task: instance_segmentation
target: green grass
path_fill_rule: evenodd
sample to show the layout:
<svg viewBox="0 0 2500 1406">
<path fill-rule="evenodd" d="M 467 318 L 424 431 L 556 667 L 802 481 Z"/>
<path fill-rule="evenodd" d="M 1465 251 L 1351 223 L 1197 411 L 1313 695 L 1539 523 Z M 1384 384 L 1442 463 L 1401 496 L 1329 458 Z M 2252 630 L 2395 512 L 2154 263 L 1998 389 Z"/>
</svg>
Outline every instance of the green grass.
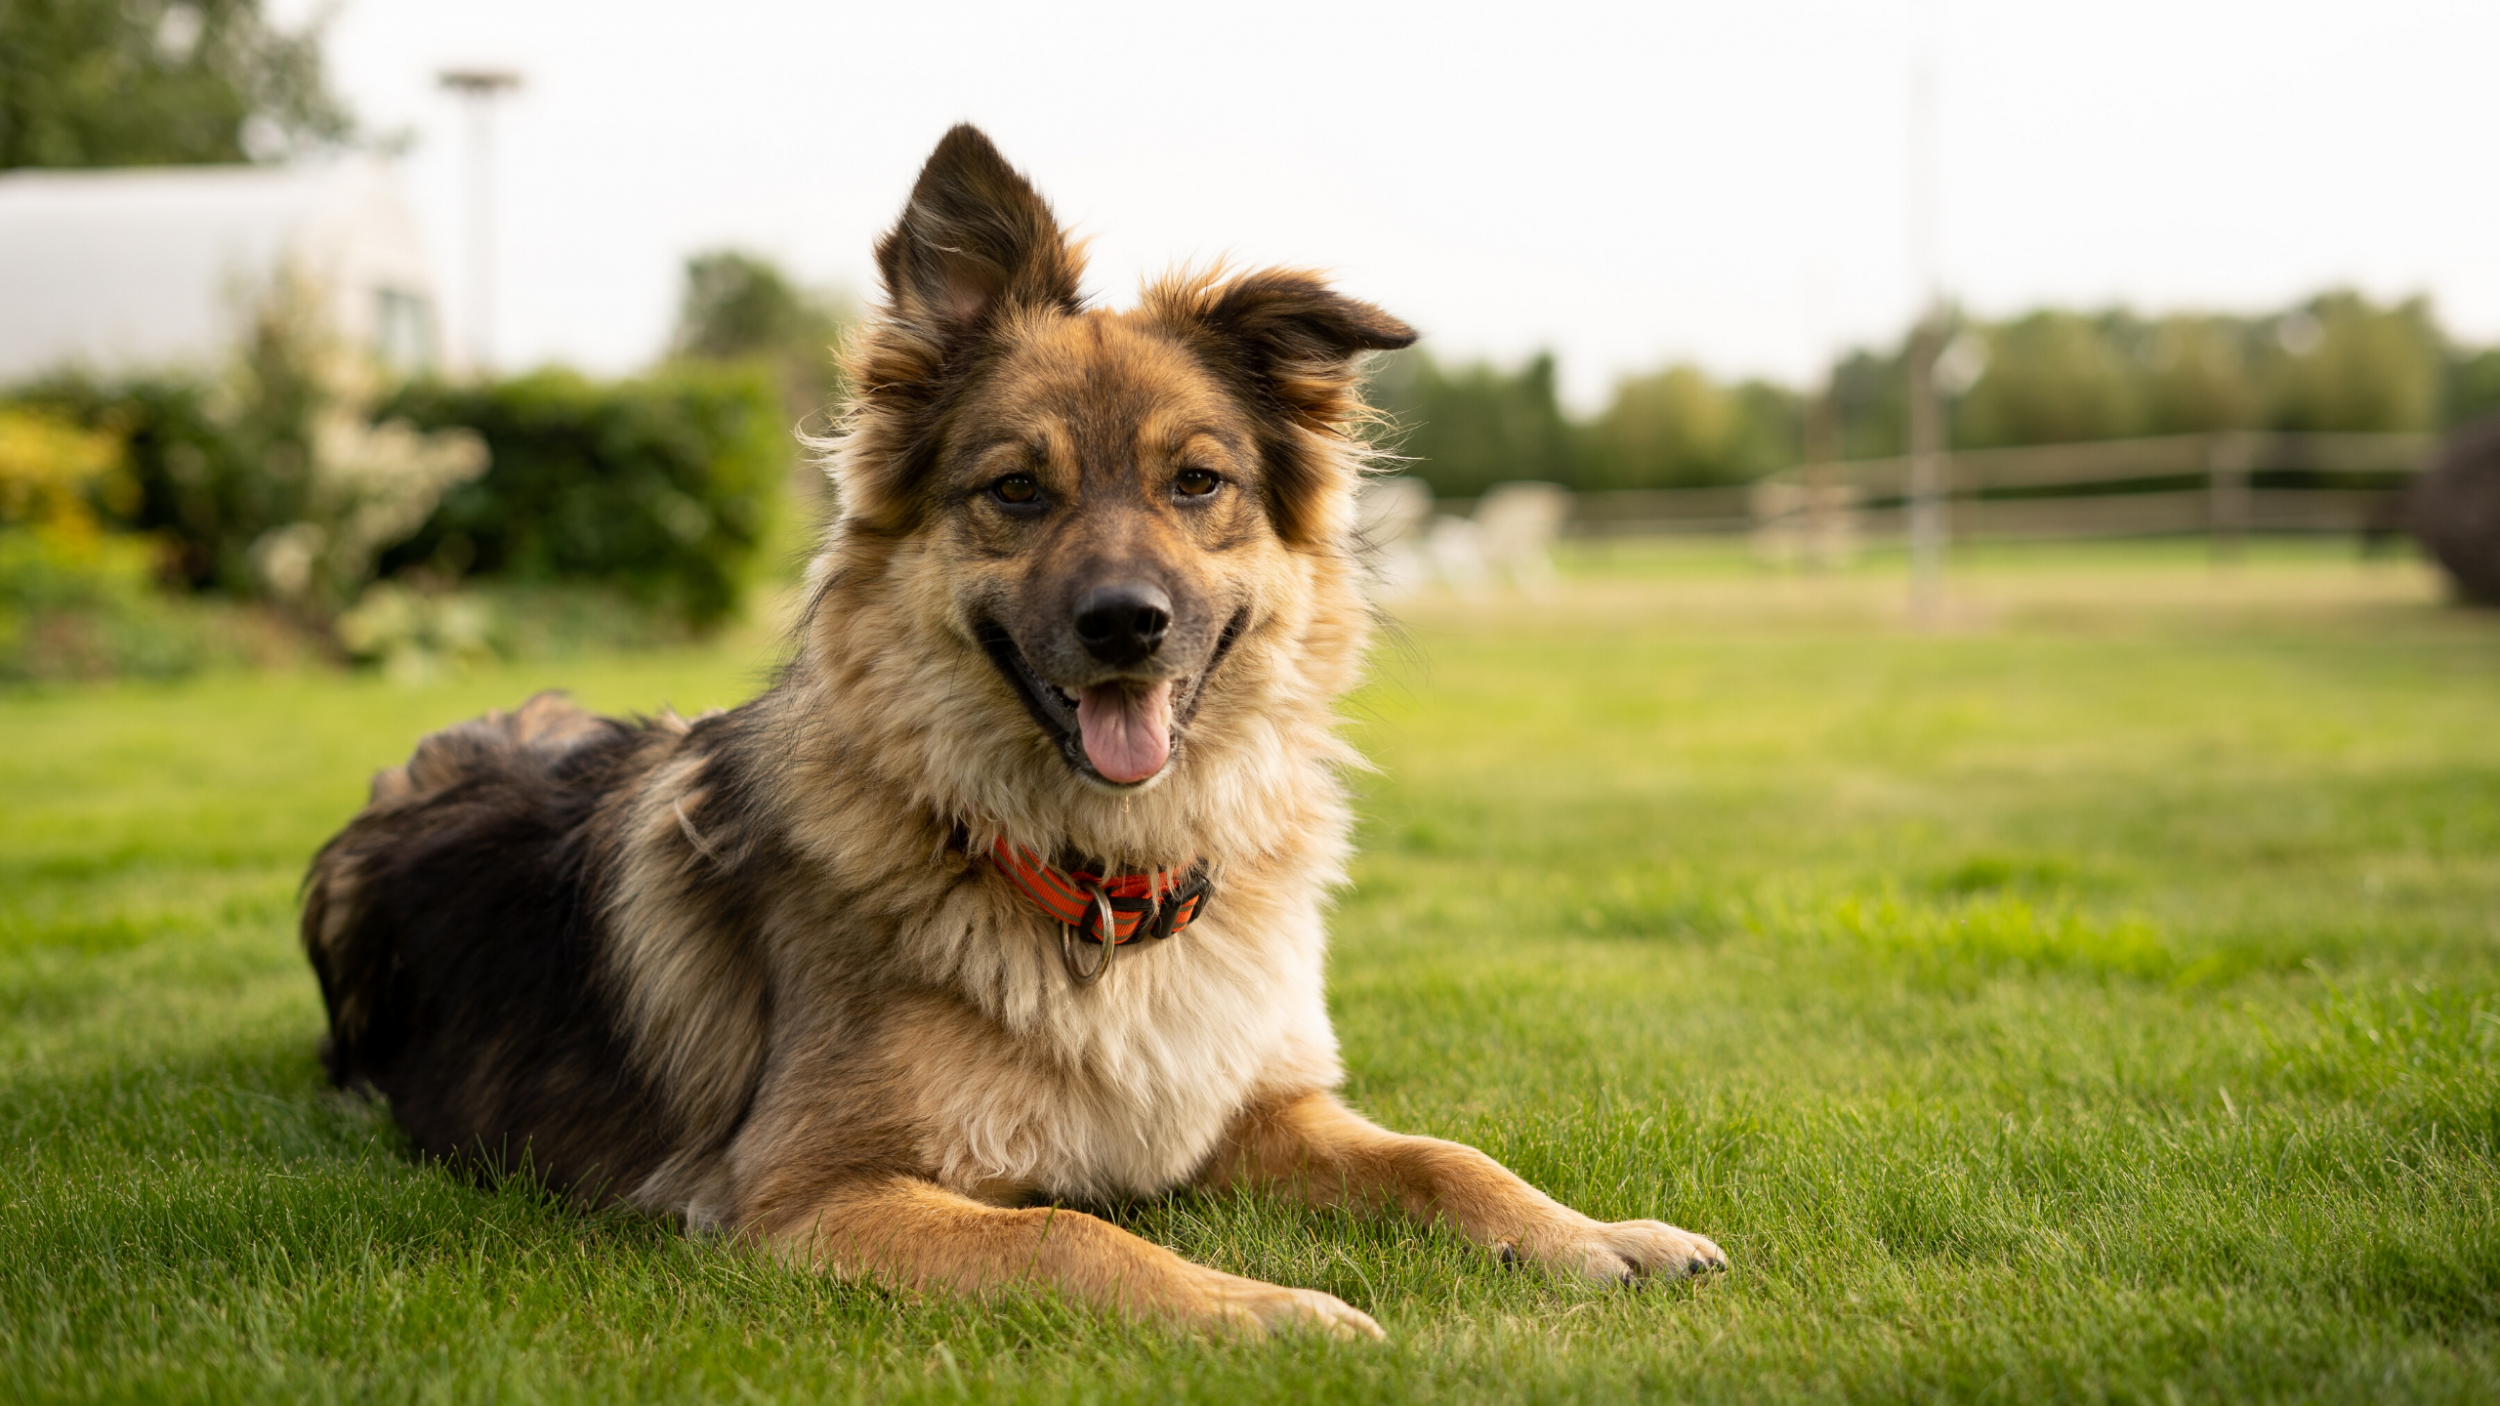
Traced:
<svg viewBox="0 0 2500 1406">
<path fill-rule="evenodd" d="M 1337 920 L 1332 994 L 1358 1104 L 1391 1125 L 1470 1140 L 1592 1214 L 1664 1217 L 1718 1237 L 1736 1268 L 1713 1283 L 1605 1293 L 1501 1268 L 1450 1236 L 1245 1200 L 1177 1197 L 1125 1213 L 1137 1231 L 1220 1268 L 1335 1291 L 1385 1323 L 1389 1345 L 1205 1343 L 1019 1294 L 983 1306 L 829 1285 L 623 1215 L 581 1215 L 521 1188 L 490 1195 L 406 1159 L 383 1117 L 325 1091 L 311 1054 L 319 1003 L 290 936 L 300 866 L 418 732 L 559 681 L 610 709 L 730 703 L 755 687 L 768 648 L 750 635 L 705 652 L 593 659 L 412 690 L 306 674 L 0 696 L 0 1399 L 771 1400 L 876 1399 L 2492 1399 L 2500 1371 L 2500 622 L 2440 609 L 2420 568 L 2283 548 L 2218 574 L 2183 547 L 1978 556 L 1945 631 L 1903 629 L 1893 575 L 1763 579 L 1722 554 L 1620 550 L 1583 566 L 1557 601 L 1416 602 L 1356 713 L 1379 775 L 1364 779 L 1364 854 Z"/>
</svg>

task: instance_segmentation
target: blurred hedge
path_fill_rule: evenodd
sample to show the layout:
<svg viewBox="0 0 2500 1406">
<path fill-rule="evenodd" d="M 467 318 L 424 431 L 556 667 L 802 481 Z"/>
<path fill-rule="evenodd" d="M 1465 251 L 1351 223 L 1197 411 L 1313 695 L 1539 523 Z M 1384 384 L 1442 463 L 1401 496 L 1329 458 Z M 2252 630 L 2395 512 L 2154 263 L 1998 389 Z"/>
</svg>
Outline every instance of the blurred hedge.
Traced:
<svg viewBox="0 0 2500 1406">
<path fill-rule="evenodd" d="M 108 522 L 132 509 L 138 490 L 126 471 L 122 444 L 111 434 L 85 429 L 62 416 L 0 406 L 0 681 L 118 674 L 164 675 L 183 672 L 199 663 L 205 648 L 195 624 L 171 609 L 152 589 L 158 547 L 149 537 L 110 530 Z"/>
<path fill-rule="evenodd" d="M 116 526 L 153 535 L 165 545 L 164 569 L 170 581 L 198 590 L 248 597 L 257 587 L 248 549 L 262 532 L 295 516 L 304 489 L 302 434 L 274 436 L 226 403 L 244 399 L 207 380 L 151 373 L 119 381 L 72 373 L 15 392 L 16 403 L 119 438 L 136 499 L 110 514 Z"/>
<path fill-rule="evenodd" d="M 764 539 L 792 455 L 778 388 L 769 369 L 751 365 L 675 364 L 645 379 L 600 383 L 560 369 L 489 384 L 418 384 L 383 403 L 378 415 L 405 418 L 423 428 L 466 427 L 485 438 L 492 461 L 483 476 L 449 491 L 416 536 L 383 555 L 383 575 L 416 568 L 450 578 L 481 576 L 525 584 L 565 582 L 605 584 L 698 626 L 715 623 L 735 609 L 748 565 Z"/>
<path fill-rule="evenodd" d="M 1556 361 L 1542 352 L 1511 371 L 1485 363 L 1442 365 L 1420 350 L 1381 357 L 1372 370 L 1368 395 L 1389 422 L 1385 447 L 1405 462 L 1405 470 L 1445 497 L 1474 497 L 1497 482 L 1534 478 L 1584 490 L 1686 487 L 1744 482 L 1797 461 L 1804 411 L 1801 396 L 1765 381 L 1724 384 L 1685 363 L 1618 381 L 1611 404 L 1593 419 L 1574 420 L 1559 402 Z"/>
</svg>

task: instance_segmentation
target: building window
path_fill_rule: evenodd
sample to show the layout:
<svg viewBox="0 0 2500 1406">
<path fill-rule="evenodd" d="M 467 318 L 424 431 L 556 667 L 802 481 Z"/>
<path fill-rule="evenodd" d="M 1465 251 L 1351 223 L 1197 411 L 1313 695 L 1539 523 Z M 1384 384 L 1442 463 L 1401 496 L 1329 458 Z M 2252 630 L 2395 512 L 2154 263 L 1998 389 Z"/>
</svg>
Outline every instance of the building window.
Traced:
<svg viewBox="0 0 2500 1406">
<path fill-rule="evenodd" d="M 435 355 L 435 331 L 430 301 L 423 295 L 393 288 L 377 289 L 377 302 L 373 350 L 378 360 L 397 371 L 413 373 L 431 368 Z"/>
</svg>

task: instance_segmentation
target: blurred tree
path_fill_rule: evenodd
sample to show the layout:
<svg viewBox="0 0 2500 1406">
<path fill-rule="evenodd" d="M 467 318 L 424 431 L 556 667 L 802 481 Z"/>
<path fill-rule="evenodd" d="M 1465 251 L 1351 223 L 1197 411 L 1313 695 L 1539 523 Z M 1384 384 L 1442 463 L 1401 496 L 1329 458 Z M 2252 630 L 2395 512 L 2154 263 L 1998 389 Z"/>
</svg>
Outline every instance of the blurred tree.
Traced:
<svg viewBox="0 0 2500 1406">
<path fill-rule="evenodd" d="M 1413 461 L 1407 469 L 1446 497 L 1474 497 L 1496 482 L 1540 479 L 1570 485 L 1577 481 L 1573 430 L 1558 401 L 1554 357 L 1542 352 L 1513 373 L 1479 362 L 1447 371 L 1421 352 L 1404 352 L 1381 359 L 1372 378 L 1372 400 L 1397 427 L 1390 437 L 1393 450 Z"/>
<path fill-rule="evenodd" d="M 1884 353 L 1862 347 L 1850 350 L 1833 368 L 1830 379 L 1841 457 L 1852 459 L 1889 457 L 1906 453 L 1907 400 L 1906 339 L 1903 346 Z"/>
<path fill-rule="evenodd" d="M 2162 319 L 2153 330 L 2144 390 L 2144 430 L 2154 434 L 2196 433 L 2256 427 L 2263 415 L 2264 397 L 2251 366 L 2250 344 L 2255 334 L 2245 320 L 2202 315 L 2175 315 Z"/>
<path fill-rule="evenodd" d="M 2500 354 L 2449 348 L 2425 299 L 2380 306 L 2353 292 L 2332 292 L 2275 317 L 2176 314 L 2152 322 L 2120 308 L 2091 313 L 2045 308 L 1997 322 L 1964 324 L 1986 340 L 1986 368 L 1953 409 L 1952 443 L 1967 449 L 2253 428 L 2304 431 L 2410 430 L 2460 422 L 2472 405 L 2500 409 Z M 1856 348 L 1834 366 L 1830 382 L 1846 458 L 1883 457 L 1903 453 L 1905 345 L 1888 350 Z"/>
<path fill-rule="evenodd" d="M 2477 350 L 2460 349 L 2453 354 L 2448 369 L 2446 403 L 2446 423 L 2451 426 L 2460 426 L 2488 416 L 2500 415 L 2500 347 Z"/>
<path fill-rule="evenodd" d="M 1955 409 L 1953 442 L 1972 448 L 2119 438 L 2144 432 L 2141 368 L 2126 352 L 2130 329 L 2118 315 L 2093 316 L 2058 310 L 2042 310 L 1984 328 L 1987 366 Z"/>
<path fill-rule="evenodd" d="M 2357 292 L 2328 292 L 2274 321 L 2275 335 L 2263 358 L 2271 427 L 2288 431 L 2386 431 L 2431 429 L 2439 426 L 2447 358 L 2444 342 L 2426 299 L 2417 297 L 2390 307 L 2375 306 Z"/>
<path fill-rule="evenodd" d="M 1984 366 L 1951 410 L 1953 444 L 1972 449 L 2243 429 L 2396 430 L 2429 428 L 2500 412 L 2500 351 L 2449 347 L 2422 298 L 2380 307 L 2355 293 L 2334 291 L 2277 317 L 2177 314 L 2152 321 L 2121 308 L 2088 313 L 2049 307 L 1993 323 L 1952 315 L 1954 337 L 1977 337 L 1986 350 Z M 1802 461 L 1809 407 L 1798 391 L 1763 381 L 1722 384 L 1688 363 L 1622 379 L 1604 413 L 1584 425 L 1570 422 L 1556 400 L 1554 358 L 1541 354 L 1514 372 L 1479 363 L 1448 369 L 1417 351 L 1384 358 L 1373 374 L 1372 397 L 1403 435 L 1392 443 L 1443 496 L 1470 497 L 1499 480 L 1542 478 L 1585 490 L 1740 483 Z M 1905 453 L 1908 337 L 1891 348 L 1854 348 L 1833 366 L 1819 407 L 1821 451 L 1859 460 Z"/>
<path fill-rule="evenodd" d="M 769 259 L 736 250 L 713 250 L 688 258 L 670 355 L 678 359 L 708 362 L 762 361 L 773 364 L 792 418 L 803 421 L 827 410 L 841 389 L 836 346 L 853 315 L 845 299 L 801 288 Z"/>
<path fill-rule="evenodd" d="M 732 249 L 697 254 L 687 260 L 673 349 L 676 354 L 699 359 L 724 360 L 779 353 L 795 341 L 822 340 L 830 335 L 833 322 L 772 261 Z"/>
<path fill-rule="evenodd" d="M 318 27 L 287 34 L 266 21 L 259 0 L 0 0 L 0 168 L 222 163 L 277 159 L 300 149 L 341 142 L 352 133 L 352 120 L 327 88 L 322 72 Z"/>
<path fill-rule="evenodd" d="M 1803 402 L 1795 393 L 1759 380 L 1723 387 L 1693 365 L 1680 364 L 1659 372 L 1620 380 L 1609 408 L 1585 431 L 1578 486 L 1592 489 L 1691 486 L 1744 482 L 1797 461 Z"/>
</svg>

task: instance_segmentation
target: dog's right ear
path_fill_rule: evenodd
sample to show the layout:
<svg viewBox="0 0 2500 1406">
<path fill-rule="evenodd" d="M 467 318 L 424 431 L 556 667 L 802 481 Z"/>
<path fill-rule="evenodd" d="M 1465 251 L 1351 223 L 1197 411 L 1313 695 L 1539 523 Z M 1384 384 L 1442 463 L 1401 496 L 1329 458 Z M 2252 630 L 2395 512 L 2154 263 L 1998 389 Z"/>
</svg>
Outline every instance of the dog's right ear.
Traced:
<svg viewBox="0 0 2500 1406">
<path fill-rule="evenodd" d="M 907 532 L 916 512 L 914 485 L 923 480 L 933 446 L 929 423 L 950 384 L 973 364 L 988 332 L 1003 319 L 1023 310 L 1080 311 L 1083 261 L 1057 224 L 1048 205 L 978 129 L 960 124 L 946 133 L 924 166 L 900 219 L 875 247 L 885 301 L 847 350 L 845 361 L 855 400 L 849 429 L 828 468 L 836 479 L 845 517 L 881 533 Z"/>
<path fill-rule="evenodd" d="M 1047 203 L 979 130 L 965 123 L 948 131 L 925 164 L 899 222 L 875 247 L 891 320 L 946 348 L 985 329 L 1002 311 L 1021 306 L 1073 312 L 1079 308 L 1082 262 L 1061 232 Z"/>
</svg>

